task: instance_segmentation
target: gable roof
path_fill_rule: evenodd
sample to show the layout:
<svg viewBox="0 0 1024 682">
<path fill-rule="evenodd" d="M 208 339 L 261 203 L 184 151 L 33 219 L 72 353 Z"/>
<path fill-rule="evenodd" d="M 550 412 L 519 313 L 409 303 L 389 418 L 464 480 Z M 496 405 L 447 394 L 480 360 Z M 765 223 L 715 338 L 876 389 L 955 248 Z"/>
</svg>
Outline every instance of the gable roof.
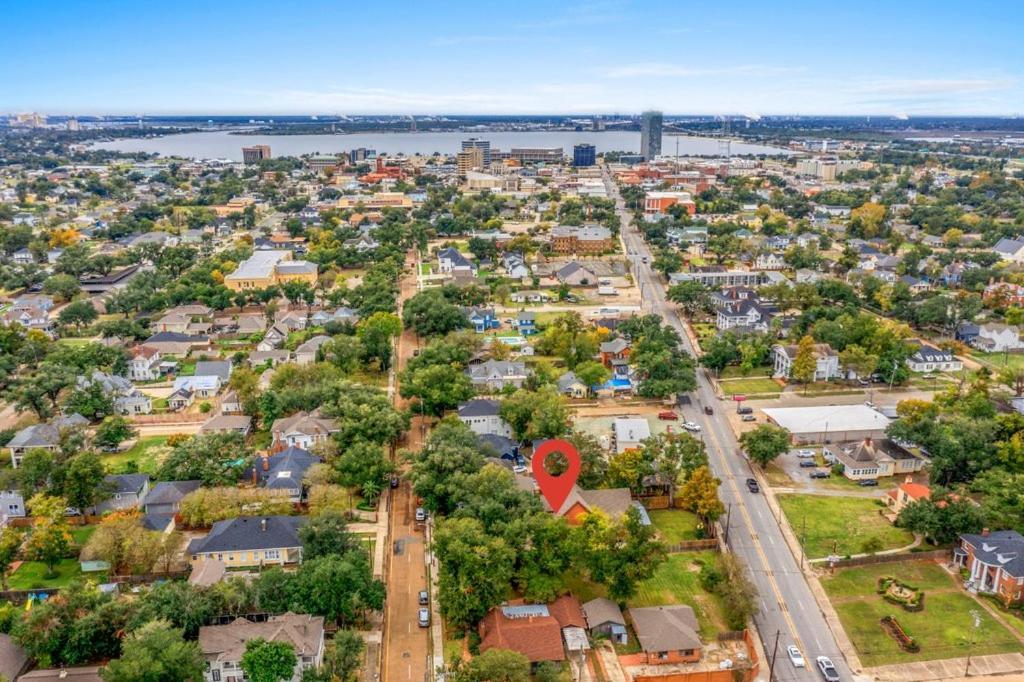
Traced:
<svg viewBox="0 0 1024 682">
<path fill-rule="evenodd" d="M 232 368 L 231 361 L 221 360 L 215 361 L 197 361 L 195 364 L 194 376 L 216 376 L 220 378 L 222 382 L 227 382 L 230 376 Z"/>
<path fill-rule="evenodd" d="M 104 481 L 111 485 L 111 494 L 138 494 L 149 481 L 149 475 L 137 473 L 135 474 L 130 474 L 108 475 L 104 477 Z"/>
<path fill-rule="evenodd" d="M 265 622 L 257 623 L 239 617 L 228 625 L 201 626 L 199 631 L 198 643 L 206 660 L 237 662 L 241 660 L 247 641 L 258 638 L 275 642 L 281 642 L 291 645 L 300 661 L 303 656 L 314 657 L 318 654 L 323 641 L 324 629 L 324 617 L 290 613 L 286 613 L 278 616 L 272 616 Z"/>
<path fill-rule="evenodd" d="M 493 648 L 513 650 L 523 654 L 530 662 L 549 661 L 563 661 L 566 657 L 562 645 L 561 628 L 557 619 L 547 613 L 545 606 L 541 615 L 532 615 L 532 610 L 523 615 L 507 616 L 502 608 L 493 608 L 481 621 L 478 628 L 481 639 L 480 652 Z"/>
<path fill-rule="evenodd" d="M 473 399 L 458 405 L 458 417 L 476 417 L 495 416 L 499 415 L 501 403 L 497 400 L 485 399 Z"/>
<path fill-rule="evenodd" d="M 588 626 L 590 629 L 605 623 L 611 623 L 625 626 L 625 619 L 618 605 L 610 599 L 604 598 L 596 598 L 583 604 L 582 609 L 585 615 Z"/>
<path fill-rule="evenodd" d="M 628 611 L 641 648 L 646 652 L 658 652 L 693 649 L 700 649 L 701 642 L 697 634 L 698 624 L 693 609 L 686 605 L 667 605 L 642 608 L 632 608 Z"/>
<path fill-rule="evenodd" d="M 179 481 L 159 482 L 148 492 L 144 500 L 145 505 L 154 504 L 173 504 L 179 502 L 184 496 L 197 489 L 201 486 L 201 481 L 197 480 L 191 480 L 187 481 Z"/>
<path fill-rule="evenodd" d="M 207 536 L 193 540 L 187 549 L 190 554 L 288 548 L 296 548 L 301 546 L 298 536 L 298 530 L 304 520 L 301 516 L 246 516 L 216 522 Z"/>
</svg>

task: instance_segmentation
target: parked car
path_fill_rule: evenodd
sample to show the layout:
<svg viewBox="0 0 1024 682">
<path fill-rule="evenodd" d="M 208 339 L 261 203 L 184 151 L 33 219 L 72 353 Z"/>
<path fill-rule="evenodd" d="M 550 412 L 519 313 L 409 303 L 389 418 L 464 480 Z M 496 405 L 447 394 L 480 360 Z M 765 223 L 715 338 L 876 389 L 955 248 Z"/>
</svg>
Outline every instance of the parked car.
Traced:
<svg viewBox="0 0 1024 682">
<path fill-rule="evenodd" d="M 759 487 L 756 479 L 752 478 L 748 478 L 746 481 L 746 485 L 751 493 L 759 493 Z"/>
<path fill-rule="evenodd" d="M 658 420 L 675 421 L 679 419 L 678 414 L 675 412 L 670 410 L 668 411 L 663 411 L 658 413 Z"/>
<path fill-rule="evenodd" d="M 799 467 L 804 468 L 817 468 L 817 463 L 813 460 L 801 460 L 799 463 Z"/>
<path fill-rule="evenodd" d="M 419 608 L 418 611 L 418 623 L 419 627 L 429 627 L 430 623 L 430 614 L 428 608 Z"/>
<path fill-rule="evenodd" d="M 701 427 L 697 424 L 693 422 L 687 421 L 682 425 L 685 430 L 692 432 L 697 432 L 701 431 Z"/>
<path fill-rule="evenodd" d="M 423 606 L 428 605 L 429 601 L 429 593 L 425 590 L 421 590 L 418 594 L 418 601 L 419 605 Z"/>
<path fill-rule="evenodd" d="M 826 470 L 817 470 L 810 473 L 809 477 L 813 479 L 825 479 L 830 478 L 830 472 Z"/>
<path fill-rule="evenodd" d="M 863 479 L 858 481 L 858 485 L 862 487 L 874 487 L 878 486 L 878 481 L 875 479 Z"/>
<path fill-rule="evenodd" d="M 801 668 L 805 668 L 805 661 L 798 647 L 794 645 L 789 645 L 787 648 L 787 653 L 794 667 Z"/>
<path fill-rule="evenodd" d="M 752 414 L 743 414 L 741 417 L 741 421 L 746 422 L 755 422 L 756 420 L 756 416 Z"/>
<path fill-rule="evenodd" d="M 831 660 L 826 656 L 817 656 L 816 661 L 819 669 L 826 682 L 840 682 L 840 677 L 837 670 Z"/>
<path fill-rule="evenodd" d="M 712 407 L 710 406 L 705 406 L 704 409 L 704 413 L 707 415 L 713 415 L 714 411 Z"/>
<path fill-rule="evenodd" d="M 390 479 L 389 484 L 392 489 L 397 488 L 399 487 L 399 483 L 400 481 L 398 476 L 392 476 Z"/>
<path fill-rule="evenodd" d="M 415 512 L 415 521 L 422 522 L 426 520 L 426 512 L 424 508 L 418 507 Z"/>
<path fill-rule="evenodd" d="M 748 406 L 741 406 L 737 408 L 737 413 L 742 415 L 743 414 L 753 414 L 753 408 Z"/>
<path fill-rule="evenodd" d="M 815 454 L 814 450 L 806 449 L 801 449 L 796 451 L 797 457 L 802 458 L 811 458 L 815 457 L 816 452 Z"/>
</svg>

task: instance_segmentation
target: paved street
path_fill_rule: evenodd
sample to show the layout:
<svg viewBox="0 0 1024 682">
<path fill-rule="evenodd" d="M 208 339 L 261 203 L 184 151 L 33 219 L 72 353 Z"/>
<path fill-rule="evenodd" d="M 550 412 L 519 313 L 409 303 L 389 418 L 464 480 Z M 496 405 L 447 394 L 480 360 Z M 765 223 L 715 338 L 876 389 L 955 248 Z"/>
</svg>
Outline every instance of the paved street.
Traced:
<svg viewBox="0 0 1024 682">
<path fill-rule="evenodd" d="M 753 475 L 746 460 L 738 455 L 739 448 L 725 416 L 726 404 L 718 401 L 711 386 L 701 372 L 697 372 L 697 389 L 693 395 L 693 405 L 683 410 L 686 418 L 700 423 L 715 474 L 722 480 L 721 499 L 731 508 L 728 544 L 747 564 L 759 593 L 760 610 L 754 619 L 770 660 L 778 631 L 778 654 L 773 679 L 784 680 L 817 680 L 819 675 L 813 663 L 814 656 L 827 655 L 832 659 L 844 679 L 851 679 L 851 673 L 797 563 L 790 551 L 763 495 L 747 493 L 743 481 Z M 653 256 L 639 233 L 631 228 L 632 216 L 626 209 L 615 185 L 606 170 L 605 179 L 609 196 L 616 198 L 622 220 L 623 239 L 628 252 L 639 254 L 634 259 L 637 280 L 642 289 L 645 311 L 659 314 L 679 331 L 685 346 L 694 351 L 672 304 L 666 301 L 664 287 L 648 266 Z M 794 669 L 784 653 L 784 647 L 795 642 L 809 661 L 809 668 Z M 715 405 L 715 415 L 709 418 L 702 413 L 705 404 Z M 641 262 L 647 256 L 648 264 Z"/>
</svg>

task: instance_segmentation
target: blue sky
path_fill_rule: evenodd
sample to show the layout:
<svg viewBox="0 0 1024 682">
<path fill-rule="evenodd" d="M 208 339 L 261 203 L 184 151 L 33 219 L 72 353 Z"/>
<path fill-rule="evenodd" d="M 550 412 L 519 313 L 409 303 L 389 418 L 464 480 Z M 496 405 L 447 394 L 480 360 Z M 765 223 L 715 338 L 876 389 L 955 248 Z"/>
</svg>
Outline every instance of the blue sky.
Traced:
<svg viewBox="0 0 1024 682">
<path fill-rule="evenodd" d="M 627 0 L 479 2 L 351 2 L 232 0 L 169 3 L 105 1 L 6 0 L 0 13 L 5 28 L 0 46 L 0 111 L 37 111 L 52 114 L 268 113 L 633 113 L 651 107 L 670 113 L 733 114 L 1024 114 L 1024 2 L 910 0 L 835 2 L 707 2 Z"/>
</svg>

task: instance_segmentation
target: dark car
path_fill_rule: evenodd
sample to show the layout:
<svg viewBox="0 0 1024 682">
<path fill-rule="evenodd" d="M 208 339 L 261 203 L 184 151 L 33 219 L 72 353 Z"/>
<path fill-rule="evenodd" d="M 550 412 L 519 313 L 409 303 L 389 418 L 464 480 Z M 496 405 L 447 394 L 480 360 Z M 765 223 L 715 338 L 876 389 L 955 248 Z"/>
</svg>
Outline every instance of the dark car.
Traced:
<svg viewBox="0 0 1024 682">
<path fill-rule="evenodd" d="M 748 490 L 752 493 L 759 493 L 759 487 L 756 479 L 752 478 L 747 478 L 746 483 Z"/>
<path fill-rule="evenodd" d="M 737 414 L 753 414 L 753 408 L 748 406 L 741 406 L 737 408 Z"/>
<path fill-rule="evenodd" d="M 389 483 L 391 488 L 398 488 L 399 486 L 399 477 L 397 476 L 392 476 Z"/>
<path fill-rule="evenodd" d="M 712 407 L 710 406 L 705 406 L 704 409 L 704 413 L 707 415 L 713 415 L 714 411 Z"/>
<path fill-rule="evenodd" d="M 875 479 L 865 479 L 858 481 L 858 485 L 862 487 L 874 487 L 878 486 L 878 481 Z"/>
<path fill-rule="evenodd" d="M 830 478 L 830 472 L 826 470 L 817 470 L 810 473 L 809 477 L 813 479 L 825 479 Z"/>
<path fill-rule="evenodd" d="M 817 468 L 817 463 L 812 459 L 804 459 L 799 462 L 799 468 Z"/>
</svg>

